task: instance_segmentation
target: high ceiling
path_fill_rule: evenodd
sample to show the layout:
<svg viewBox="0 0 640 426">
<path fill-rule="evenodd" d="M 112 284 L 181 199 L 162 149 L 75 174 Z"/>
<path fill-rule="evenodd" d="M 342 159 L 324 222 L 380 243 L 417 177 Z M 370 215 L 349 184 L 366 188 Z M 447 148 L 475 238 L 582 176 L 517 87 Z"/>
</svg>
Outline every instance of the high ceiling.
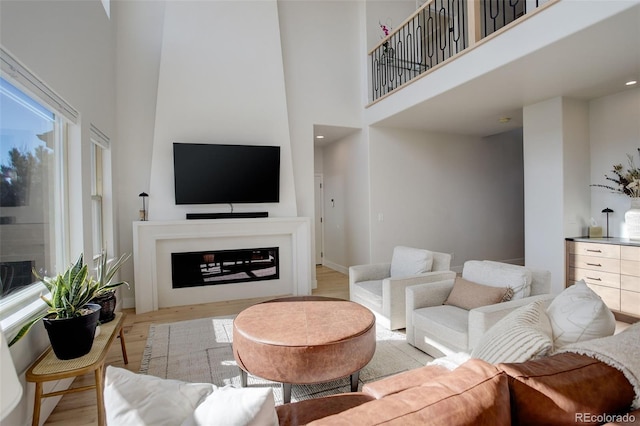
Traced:
<svg viewBox="0 0 640 426">
<path fill-rule="evenodd" d="M 632 80 L 640 81 L 640 1 L 626 1 L 636 5 L 627 10 L 567 36 L 491 71 L 410 107 L 384 117 L 371 124 L 376 125 L 428 130 L 434 132 L 439 132 L 486 136 L 522 127 L 522 107 L 551 98 L 560 96 L 586 101 L 625 90 L 632 90 L 640 85 L 626 86 L 626 82 Z M 354 130 L 329 126 L 315 126 L 316 135 L 323 132 L 330 136 L 323 139 L 324 144 L 343 137 Z M 415 90 L 411 84 L 397 92 Z M 392 102 L 393 94 L 379 103 Z M 441 68 L 443 72 L 447 69 L 446 65 Z"/>
<path fill-rule="evenodd" d="M 545 47 L 511 62 L 498 69 L 462 84 L 437 96 L 375 123 L 384 126 L 426 129 L 430 131 L 487 136 L 522 126 L 522 107 L 555 97 L 560 96 L 581 100 L 588 100 L 630 89 L 625 83 L 630 80 L 640 80 L 640 3 L 636 1 L 634 7 L 575 33 Z M 504 117 L 510 117 L 510 121 L 506 123 L 499 121 Z M 404 90 L 411 90 L 410 86 Z"/>
</svg>

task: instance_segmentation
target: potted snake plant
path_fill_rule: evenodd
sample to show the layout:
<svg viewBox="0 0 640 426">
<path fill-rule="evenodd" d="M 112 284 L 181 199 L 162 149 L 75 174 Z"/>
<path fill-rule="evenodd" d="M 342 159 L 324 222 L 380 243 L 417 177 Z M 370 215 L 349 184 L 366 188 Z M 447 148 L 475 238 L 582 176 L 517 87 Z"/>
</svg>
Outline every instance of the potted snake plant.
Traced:
<svg viewBox="0 0 640 426">
<path fill-rule="evenodd" d="M 100 312 L 100 305 L 89 303 L 95 296 L 99 288 L 99 283 L 89 275 L 87 265 L 82 261 L 84 256 L 80 255 L 77 261 L 66 270 L 54 277 L 41 277 L 34 271 L 36 278 L 42 281 L 51 294 L 50 298 L 40 296 L 47 306 L 47 310 L 32 320 L 24 326 L 10 343 L 12 345 L 23 337 L 36 323 L 42 319 L 55 355 L 60 359 L 73 359 L 87 354 L 91 349 Z"/>
<path fill-rule="evenodd" d="M 105 323 L 115 319 L 115 309 L 117 301 L 115 293 L 116 288 L 124 284 L 129 288 L 129 284 L 125 281 L 120 281 L 114 282 L 115 275 L 123 264 L 130 258 L 130 254 L 124 254 L 116 259 L 109 259 L 106 250 L 102 250 L 101 254 L 93 258 L 97 261 L 96 280 L 99 286 L 92 302 L 101 305 L 101 310 L 99 319 L 100 323 Z"/>
</svg>

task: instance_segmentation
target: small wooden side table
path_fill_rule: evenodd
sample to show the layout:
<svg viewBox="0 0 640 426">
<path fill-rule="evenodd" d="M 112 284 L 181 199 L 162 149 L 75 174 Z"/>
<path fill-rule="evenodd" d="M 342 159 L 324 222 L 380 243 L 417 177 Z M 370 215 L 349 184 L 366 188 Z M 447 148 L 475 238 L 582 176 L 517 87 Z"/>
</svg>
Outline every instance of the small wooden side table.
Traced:
<svg viewBox="0 0 640 426">
<path fill-rule="evenodd" d="M 119 312 L 111 322 L 100 325 L 101 332 L 94 340 L 91 351 L 87 354 L 79 358 L 68 360 L 61 360 L 56 357 L 51 348 L 47 349 L 32 365 L 26 373 L 26 382 L 35 382 L 35 399 L 32 426 L 38 426 L 39 421 L 42 398 L 51 397 L 94 389 L 96 390 L 98 417 L 98 425 L 104 426 L 106 422 L 104 403 L 104 366 L 107 354 L 114 339 L 119 335 L 124 362 L 128 364 L 123 328 L 124 319 L 126 314 Z M 44 382 L 80 376 L 94 371 L 95 384 L 42 394 Z"/>
</svg>

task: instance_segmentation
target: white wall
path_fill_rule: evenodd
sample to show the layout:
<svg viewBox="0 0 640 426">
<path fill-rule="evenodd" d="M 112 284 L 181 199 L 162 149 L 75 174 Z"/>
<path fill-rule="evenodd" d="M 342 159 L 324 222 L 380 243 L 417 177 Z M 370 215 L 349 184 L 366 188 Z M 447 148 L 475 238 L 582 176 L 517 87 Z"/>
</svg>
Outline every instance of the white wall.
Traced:
<svg viewBox="0 0 640 426">
<path fill-rule="evenodd" d="M 280 202 L 256 205 L 246 204 L 234 206 L 237 211 L 267 210 L 271 216 L 297 216 L 292 164 L 277 6 L 277 1 L 216 2 L 169 2 L 165 5 L 163 36 L 157 99 L 151 172 L 149 210 L 149 220 L 167 220 L 184 219 L 187 212 L 229 211 L 229 205 L 177 206 L 174 199 L 172 142 L 216 143 L 274 145 L 281 147 L 281 175 Z"/>
<path fill-rule="evenodd" d="M 403 245 L 419 247 L 453 254 L 452 266 L 460 266 L 468 259 L 485 259 L 516 261 L 523 257 L 523 245 L 522 206 L 523 200 L 521 136 L 518 132 L 489 138 L 436 134 L 418 131 L 383 128 L 370 128 L 371 203 L 371 262 L 390 261 L 394 245 Z"/>
<path fill-rule="evenodd" d="M 581 233 L 588 224 L 589 215 L 587 184 L 589 164 L 588 109 L 584 103 L 558 97 L 523 108 L 524 126 L 525 213 L 525 265 L 542 268 L 552 271 L 552 292 L 559 293 L 564 287 L 565 270 L 564 239 Z"/>
<path fill-rule="evenodd" d="M 368 145 L 366 138 L 366 132 L 359 132 L 328 145 L 322 149 L 323 158 L 324 198 L 324 264 L 336 270 L 347 273 L 350 265 L 369 263 L 369 186 Z"/>
<path fill-rule="evenodd" d="M 525 206 L 525 264 L 551 270 L 552 274 L 552 291 L 559 292 L 562 287 L 561 280 L 563 275 L 564 265 L 562 250 L 564 246 L 563 215 L 563 175 L 562 164 L 563 158 L 562 135 L 562 98 L 556 98 L 526 107 L 523 112 L 524 134 Z"/>
<path fill-rule="evenodd" d="M 563 194 L 564 204 L 563 208 L 564 220 L 564 237 L 587 235 L 590 224 L 590 189 L 588 185 L 590 173 L 589 168 L 590 160 L 589 139 L 589 106 L 587 102 L 564 98 L 563 103 L 563 173 L 564 183 Z"/>
<path fill-rule="evenodd" d="M 589 119 L 591 162 L 589 184 L 603 184 L 614 183 L 606 181 L 604 175 L 613 176 L 611 171 L 614 164 L 622 164 L 627 167 L 627 154 L 633 155 L 636 166 L 640 166 L 640 157 L 637 150 L 640 146 L 640 88 L 630 88 L 622 92 L 594 100 L 590 102 Z M 624 223 L 624 212 L 630 208 L 630 202 L 628 197 L 601 188 L 591 187 L 591 214 L 603 227 L 603 232 L 606 233 L 606 215 L 601 212 L 607 207 L 611 208 L 615 212 L 610 214 L 609 224 L 610 236 L 617 237 L 628 237 Z"/>
<path fill-rule="evenodd" d="M 149 193 L 151 199 L 155 195 L 149 191 L 159 70 L 165 4 L 161 1 L 147 2 L 112 2 L 112 16 L 118 21 L 117 42 L 117 60 L 116 64 L 117 82 L 116 86 L 117 100 L 118 144 L 114 148 L 114 182 L 118 204 L 117 212 L 119 220 L 118 234 L 121 253 L 133 253 L 133 236 L 132 223 L 138 220 L 142 200 L 138 195 L 143 192 Z M 122 306 L 134 307 L 135 286 L 129 288 L 121 287 Z M 133 284 L 134 271 L 133 260 L 124 264 L 120 271 L 121 278 Z"/>
<path fill-rule="evenodd" d="M 359 2 L 331 1 L 279 1 L 278 5 L 290 132 L 296 200 L 299 215 L 314 217 L 314 171 L 319 169 L 313 137 L 314 124 L 360 128 L 362 121 L 362 107 L 361 90 L 363 74 L 360 70 L 364 65 L 362 26 L 363 3 Z M 312 229 L 313 256 L 315 260 L 315 239 L 319 238 Z"/>
<path fill-rule="evenodd" d="M 319 146 L 315 146 L 314 149 L 313 153 L 314 157 L 314 173 L 322 173 L 323 171 L 323 148 Z"/>
<path fill-rule="evenodd" d="M 83 205 L 71 204 L 71 215 L 75 236 L 71 243 L 71 256 L 74 260 L 82 250 L 88 255 L 92 254 L 90 202 L 90 149 L 89 129 L 91 122 L 112 139 L 112 147 L 119 143 L 115 138 L 115 79 L 114 66 L 115 60 L 113 23 L 109 20 L 99 0 L 81 1 L 0 1 L 0 41 L 5 48 L 52 89 L 80 112 L 80 130 L 74 134 L 73 149 L 71 156 L 76 172 L 78 164 L 82 166 L 81 173 L 82 177 L 69 183 L 77 195 L 81 193 L 85 201 Z M 28 335 L 10 349 L 18 372 L 21 375 L 49 343 L 42 326 L 38 325 Z M 29 385 L 21 403 L 3 423 L 9 425 L 30 423 L 32 412 L 33 385 Z M 44 401 L 42 417 L 46 417 L 55 404 L 57 398 L 51 398 Z M 116 236 L 105 236 L 105 240 L 113 240 Z"/>
<path fill-rule="evenodd" d="M 218 5 L 206 5 L 200 1 L 189 6 L 196 14 L 205 16 L 218 7 L 233 7 L 238 13 L 224 13 L 225 25 L 245 29 L 239 42 L 216 32 L 227 31 L 225 26 L 210 24 L 215 21 L 201 19 L 206 22 L 198 24 L 200 18 L 189 20 L 187 26 L 202 36 L 182 51 L 175 52 L 174 43 L 187 37 L 178 28 L 171 35 L 165 24 L 165 2 L 118 2 L 116 13 L 121 13 L 118 49 L 119 136 L 128 142 L 133 153 L 121 152 L 120 217 L 121 251 L 132 251 L 130 222 L 137 220 L 140 199 L 136 195 L 143 191 L 150 193 L 150 216 L 177 214 L 184 218 L 184 210 L 177 213 L 173 201 L 173 183 L 167 174 L 169 133 L 197 137 L 264 138 L 264 130 L 277 128 L 278 138 L 289 140 L 290 173 L 283 177 L 285 195 L 293 187 L 295 204 L 286 207 L 289 215 L 294 208 L 298 215 L 313 217 L 313 170 L 314 170 L 313 124 L 360 127 L 363 99 L 361 99 L 363 56 L 362 25 L 363 4 L 359 2 L 283 1 L 277 3 L 277 16 L 274 13 L 274 1 L 259 5 L 255 11 L 252 4 L 261 2 L 210 2 Z M 269 100 L 269 106 L 257 112 L 243 83 L 251 83 L 258 100 Z M 206 82 L 185 64 L 205 61 L 210 70 Z M 263 78 L 252 61 L 262 61 L 271 67 L 283 67 Z M 215 119 L 193 126 L 193 111 L 207 111 Z M 201 55 L 210 50 L 212 37 L 225 41 L 215 55 Z M 248 27 L 244 21 L 244 11 L 254 17 L 259 14 L 259 23 Z M 122 269 L 122 277 L 133 280 L 133 265 L 127 265 Z M 194 96 L 173 92 L 181 90 L 187 85 L 197 91 Z M 289 202 L 285 198 L 281 206 L 268 206 L 273 215 L 286 215 L 276 210 Z M 154 189 L 150 190 L 152 155 L 154 166 Z M 215 81 L 234 82 L 224 89 Z M 166 23 L 182 18 L 173 15 L 166 17 Z M 249 59 L 253 64 L 244 67 L 237 64 Z M 170 110 L 179 103 L 186 111 Z M 207 87 L 209 97 L 203 97 L 201 87 Z M 172 10 L 188 6 L 167 5 Z M 162 76 L 160 77 L 160 55 L 163 61 Z M 133 291 L 126 294 L 128 300 L 133 300 Z M 280 138 L 283 127 L 289 133 Z M 212 212 L 211 206 L 198 209 Z M 212 95 L 208 90 L 223 90 Z M 156 95 L 159 99 L 156 116 Z"/>
</svg>

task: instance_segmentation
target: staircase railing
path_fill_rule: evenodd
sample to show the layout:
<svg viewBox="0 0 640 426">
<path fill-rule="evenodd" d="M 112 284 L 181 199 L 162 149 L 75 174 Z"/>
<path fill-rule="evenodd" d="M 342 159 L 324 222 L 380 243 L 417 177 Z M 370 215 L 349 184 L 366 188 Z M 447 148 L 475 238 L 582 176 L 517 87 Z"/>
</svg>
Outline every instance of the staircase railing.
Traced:
<svg viewBox="0 0 640 426">
<path fill-rule="evenodd" d="M 369 52 L 371 75 L 371 101 L 375 101 L 426 72 L 454 57 L 467 48 L 472 47 L 483 38 L 511 24 L 521 17 L 545 3 L 556 2 L 553 0 L 428 0 L 400 26 L 393 31 Z"/>
</svg>

